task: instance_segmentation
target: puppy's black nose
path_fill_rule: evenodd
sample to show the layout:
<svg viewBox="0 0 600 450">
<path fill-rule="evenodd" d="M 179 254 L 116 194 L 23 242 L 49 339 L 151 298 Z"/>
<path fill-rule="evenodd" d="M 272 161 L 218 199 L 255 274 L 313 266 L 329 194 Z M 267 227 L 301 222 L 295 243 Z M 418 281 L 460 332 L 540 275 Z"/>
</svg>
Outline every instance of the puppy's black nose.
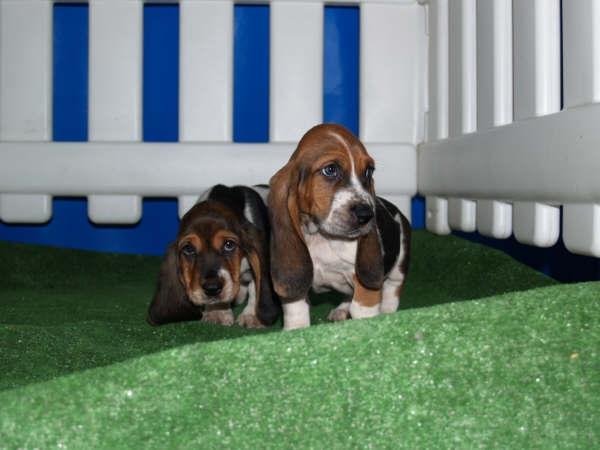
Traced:
<svg viewBox="0 0 600 450">
<path fill-rule="evenodd" d="M 202 288 L 207 295 L 210 296 L 215 296 L 219 294 L 222 290 L 223 288 L 223 284 L 221 280 L 219 279 L 208 279 L 207 281 L 206 279 L 202 285 Z"/>
<path fill-rule="evenodd" d="M 352 212 L 356 218 L 357 222 L 361 225 L 363 225 L 367 223 L 374 217 L 374 213 L 372 208 L 367 204 L 361 203 L 363 204 L 357 204 L 351 207 Z"/>
</svg>

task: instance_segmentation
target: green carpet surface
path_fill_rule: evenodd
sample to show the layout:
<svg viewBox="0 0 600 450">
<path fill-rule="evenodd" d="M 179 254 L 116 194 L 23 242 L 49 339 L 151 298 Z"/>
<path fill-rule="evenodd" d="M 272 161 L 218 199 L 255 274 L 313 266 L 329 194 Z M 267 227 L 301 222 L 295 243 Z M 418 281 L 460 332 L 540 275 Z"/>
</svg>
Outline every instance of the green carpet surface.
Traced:
<svg viewBox="0 0 600 450">
<path fill-rule="evenodd" d="M 412 266 L 398 313 L 367 320 L 330 324 L 324 319 L 336 296 L 314 296 L 311 328 L 283 333 L 278 326 L 256 332 L 193 322 L 153 328 L 144 322 L 159 265 L 160 258 L 96 253 L 0 242 L 0 448 L 470 448 L 475 447 L 534 448 L 593 448 L 600 444 L 600 282 L 562 285 L 518 263 L 502 253 L 455 237 L 437 237 L 425 232 L 414 233 Z"/>
</svg>

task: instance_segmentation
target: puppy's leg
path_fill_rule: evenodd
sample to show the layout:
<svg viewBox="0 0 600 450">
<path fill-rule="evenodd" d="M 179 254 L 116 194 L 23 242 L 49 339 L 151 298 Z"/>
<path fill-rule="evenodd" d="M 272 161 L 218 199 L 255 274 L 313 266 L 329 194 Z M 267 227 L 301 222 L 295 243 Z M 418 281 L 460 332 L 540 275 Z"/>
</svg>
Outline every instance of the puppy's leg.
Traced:
<svg viewBox="0 0 600 450">
<path fill-rule="evenodd" d="M 403 287 L 409 264 L 409 260 L 410 240 L 409 236 L 410 230 L 403 230 L 404 236 L 397 260 L 396 260 L 392 269 L 388 274 L 386 279 L 383 284 L 382 297 L 381 312 L 387 314 L 393 313 L 397 311 L 399 305 L 401 292 Z"/>
<path fill-rule="evenodd" d="M 342 302 L 328 314 L 328 320 L 335 321 L 339 321 L 346 320 L 350 318 L 350 307 L 351 303 L 350 299 Z"/>
<path fill-rule="evenodd" d="M 207 305 L 204 311 L 202 316 L 201 321 L 205 323 L 218 324 L 222 325 L 229 326 L 233 325 L 234 321 L 233 313 L 229 305 Z"/>
<path fill-rule="evenodd" d="M 256 285 L 253 279 L 248 285 L 247 289 L 248 293 L 248 302 L 244 309 L 238 317 L 237 320 L 238 325 L 248 328 L 263 328 L 265 327 L 258 319 L 256 315 Z"/>
<path fill-rule="evenodd" d="M 308 327 L 310 326 L 310 321 L 309 306 L 305 298 L 292 302 L 284 302 L 282 305 L 284 326 L 283 327 L 284 330 L 290 330 Z"/>
<path fill-rule="evenodd" d="M 248 296 L 248 298 L 249 302 L 250 285 L 246 285 L 240 284 L 238 294 L 234 300 L 234 305 L 237 305 L 236 306 L 241 304 L 245 301 Z"/>
<path fill-rule="evenodd" d="M 370 290 L 361 285 L 357 277 L 354 275 L 354 293 L 349 310 L 352 319 L 358 319 L 375 317 L 380 314 L 380 310 L 382 294 L 382 290 Z"/>
<path fill-rule="evenodd" d="M 382 292 L 381 313 L 388 314 L 396 312 L 399 306 L 400 296 L 404 282 L 404 279 L 399 280 L 393 280 L 389 279 L 384 282 Z"/>
</svg>

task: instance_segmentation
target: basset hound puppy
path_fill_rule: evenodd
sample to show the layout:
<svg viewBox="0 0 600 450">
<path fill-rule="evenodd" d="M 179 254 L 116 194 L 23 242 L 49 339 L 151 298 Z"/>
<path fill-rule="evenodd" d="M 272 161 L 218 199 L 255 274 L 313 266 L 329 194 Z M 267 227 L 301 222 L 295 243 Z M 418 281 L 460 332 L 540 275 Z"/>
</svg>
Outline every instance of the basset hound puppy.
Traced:
<svg viewBox="0 0 600 450">
<path fill-rule="evenodd" d="M 148 312 L 148 323 L 155 325 L 179 321 L 199 319 L 204 322 L 228 325 L 235 323 L 231 305 L 240 303 L 247 299 L 247 305 L 237 319 L 238 324 L 251 329 L 270 325 L 277 319 L 280 309 L 278 301 L 273 291 L 269 275 L 268 242 L 269 234 L 268 215 L 265 203 L 259 194 L 251 188 L 239 186 L 233 187 L 217 185 L 204 194 L 197 203 L 182 217 L 176 240 L 169 247 L 162 263 L 156 290 Z"/>
<path fill-rule="evenodd" d="M 409 263 L 410 239 L 410 223 L 392 203 L 375 196 L 373 175 L 375 164 L 363 145 L 350 131 L 340 125 L 324 124 L 310 129 L 302 138 L 287 164 L 271 178 L 268 202 L 271 225 L 271 272 L 274 289 L 281 299 L 285 330 L 310 326 L 308 291 L 312 287 L 315 292 L 334 290 L 347 295 L 349 300 L 343 302 L 328 315 L 330 320 L 366 318 L 396 311 Z"/>
</svg>

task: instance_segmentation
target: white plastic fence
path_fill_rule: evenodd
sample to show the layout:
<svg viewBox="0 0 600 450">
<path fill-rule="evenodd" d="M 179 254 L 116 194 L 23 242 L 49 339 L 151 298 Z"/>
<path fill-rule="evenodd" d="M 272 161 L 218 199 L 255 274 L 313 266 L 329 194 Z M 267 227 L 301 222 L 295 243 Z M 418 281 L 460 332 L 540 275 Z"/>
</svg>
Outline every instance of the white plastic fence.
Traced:
<svg viewBox="0 0 600 450">
<path fill-rule="evenodd" d="M 264 183 L 287 161 L 302 133 L 322 120 L 323 27 L 324 1 L 265 0 L 270 6 L 270 143 L 266 144 L 232 144 L 233 76 L 233 0 L 180 0 L 179 143 L 142 143 L 142 28 L 143 0 L 89 0 L 89 143 L 52 142 L 52 0 L 0 0 L 0 219 L 6 222 L 45 222 L 51 217 L 52 196 L 88 196 L 88 216 L 95 223 L 134 223 L 141 218 L 143 196 L 178 197 L 181 215 L 196 201 L 198 194 L 214 183 L 239 184 Z M 414 1 L 356 1 L 332 2 L 361 5 L 360 120 L 361 136 L 378 162 L 378 189 L 406 211 L 410 212 L 410 199 L 416 192 L 416 145 L 423 137 L 426 49 L 425 10 Z"/>
<path fill-rule="evenodd" d="M 431 0 L 427 2 L 429 22 L 429 102 L 427 142 L 420 147 L 418 165 L 418 189 L 427 199 L 427 228 L 438 233 L 447 233 L 451 230 L 474 231 L 496 238 L 505 238 L 513 234 L 519 242 L 545 247 L 555 244 L 560 236 L 562 207 L 562 232 L 565 245 L 572 252 L 600 257 L 600 33 L 600 0 L 563 0 L 547 0 Z"/>
<path fill-rule="evenodd" d="M 140 219 L 143 196 L 178 197 L 181 215 L 192 205 L 200 191 L 215 183 L 248 184 L 265 182 L 288 158 L 302 132 L 322 120 L 323 26 L 324 4 L 360 5 L 360 134 L 377 163 L 377 189 L 407 212 L 417 188 L 427 199 L 427 227 L 434 232 L 475 231 L 501 239 L 514 234 L 520 242 L 547 247 L 557 242 L 562 227 L 564 241 L 572 252 L 600 256 L 600 45 L 600 0 L 575 0 L 555 0 L 277 0 L 239 3 L 228 0 L 180 0 L 179 143 L 141 143 L 142 105 L 142 0 L 89 0 L 89 143 L 52 142 L 52 0 L 0 0 L 0 221 L 42 223 L 51 217 L 52 196 L 88 196 L 89 219 L 98 223 L 133 223 Z M 270 4 L 270 142 L 266 144 L 232 144 L 233 3 Z"/>
</svg>

